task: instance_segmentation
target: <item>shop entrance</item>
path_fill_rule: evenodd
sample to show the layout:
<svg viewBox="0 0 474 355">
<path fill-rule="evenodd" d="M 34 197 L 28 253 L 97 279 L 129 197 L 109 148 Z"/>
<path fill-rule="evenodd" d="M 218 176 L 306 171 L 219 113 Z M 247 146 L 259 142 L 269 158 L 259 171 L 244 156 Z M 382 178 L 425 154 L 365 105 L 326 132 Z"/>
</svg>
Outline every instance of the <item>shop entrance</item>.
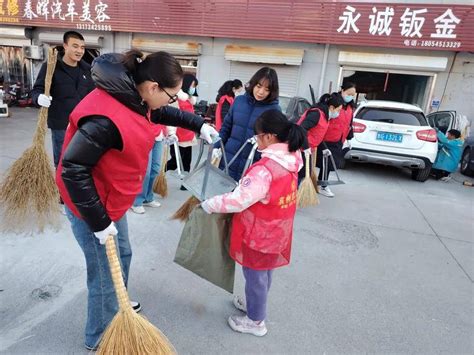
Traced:
<svg viewBox="0 0 474 355">
<path fill-rule="evenodd" d="M 352 82 L 356 84 L 358 95 L 358 101 L 369 100 L 384 100 L 402 102 L 416 105 L 423 109 L 426 107 L 433 81 L 433 75 L 422 75 L 418 73 L 407 73 L 387 71 L 353 70 L 342 69 L 342 82 Z"/>
</svg>

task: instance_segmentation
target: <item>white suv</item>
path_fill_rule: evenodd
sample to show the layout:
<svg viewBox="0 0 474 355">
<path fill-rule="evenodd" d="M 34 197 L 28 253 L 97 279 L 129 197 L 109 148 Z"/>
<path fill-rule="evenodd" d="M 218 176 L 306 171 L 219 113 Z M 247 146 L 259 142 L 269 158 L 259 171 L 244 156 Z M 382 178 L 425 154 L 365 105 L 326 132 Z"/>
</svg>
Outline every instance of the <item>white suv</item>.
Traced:
<svg viewBox="0 0 474 355">
<path fill-rule="evenodd" d="M 408 168 L 412 170 L 412 179 L 423 182 L 427 180 L 438 150 L 436 131 L 428 123 L 422 110 L 416 106 L 403 103 L 388 101 L 369 101 L 361 104 L 354 113 L 353 126 L 354 138 L 350 141 L 351 149 L 345 155 L 345 159 L 360 162 L 364 162 Z"/>
</svg>

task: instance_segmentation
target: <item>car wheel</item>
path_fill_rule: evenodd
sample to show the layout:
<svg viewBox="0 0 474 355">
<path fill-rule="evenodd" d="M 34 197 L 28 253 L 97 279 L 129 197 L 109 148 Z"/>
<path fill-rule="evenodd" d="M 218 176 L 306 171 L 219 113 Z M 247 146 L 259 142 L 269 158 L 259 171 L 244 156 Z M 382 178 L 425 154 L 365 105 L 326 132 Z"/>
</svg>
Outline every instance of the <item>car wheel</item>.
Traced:
<svg viewBox="0 0 474 355">
<path fill-rule="evenodd" d="M 472 169 L 470 168 L 471 152 L 470 148 L 469 147 L 464 150 L 461 161 L 461 172 L 462 174 L 471 176 L 474 173 Z"/>
<path fill-rule="evenodd" d="M 427 163 L 424 169 L 416 169 L 411 171 L 411 178 L 416 181 L 423 182 L 425 182 L 429 177 L 429 173 L 430 175 L 432 165 L 431 163 Z"/>
</svg>

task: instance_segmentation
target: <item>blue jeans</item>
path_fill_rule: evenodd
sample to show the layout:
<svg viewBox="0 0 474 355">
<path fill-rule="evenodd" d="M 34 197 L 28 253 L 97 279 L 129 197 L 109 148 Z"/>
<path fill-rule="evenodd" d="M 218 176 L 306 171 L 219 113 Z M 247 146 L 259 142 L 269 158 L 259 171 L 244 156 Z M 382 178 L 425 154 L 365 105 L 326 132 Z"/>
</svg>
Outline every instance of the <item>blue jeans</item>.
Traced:
<svg viewBox="0 0 474 355">
<path fill-rule="evenodd" d="M 245 290 L 247 310 L 247 316 L 254 321 L 261 321 L 266 319 L 266 310 L 268 293 L 271 285 L 273 270 L 256 270 L 244 267 L 242 269 L 246 281 L 245 286 Z"/>
<path fill-rule="evenodd" d="M 162 141 L 156 141 L 150 153 L 146 174 L 143 182 L 143 186 L 142 191 L 136 198 L 133 205 L 136 206 L 141 206 L 145 202 L 152 202 L 154 199 L 153 186 L 155 179 L 159 174 L 161 165 L 162 151 Z"/>
<path fill-rule="evenodd" d="M 73 233 L 85 256 L 87 271 L 88 305 L 87 319 L 85 330 L 85 345 L 89 347 L 93 347 L 97 346 L 104 331 L 118 310 L 118 305 L 107 258 L 105 245 L 101 245 L 98 239 L 94 236 L 93 232 L 83 220 L 76 217 L 66 206 L 66 215 L 70 222 Z M 120 220 L 114 223 L 119 233 L 115 239 L 121 264 L 125 285 L 127 285 L 129 271 L 132 253 L 128 235 L 128 226 L 125 214 Z"/>
<path fill-rule="evenodd" d="M 52 138 L 53 158 L 55 169 L 59 164 L 59 162 L 64 141 L 66 130 L 55 130 L 51 129 Z"/>
</svg>

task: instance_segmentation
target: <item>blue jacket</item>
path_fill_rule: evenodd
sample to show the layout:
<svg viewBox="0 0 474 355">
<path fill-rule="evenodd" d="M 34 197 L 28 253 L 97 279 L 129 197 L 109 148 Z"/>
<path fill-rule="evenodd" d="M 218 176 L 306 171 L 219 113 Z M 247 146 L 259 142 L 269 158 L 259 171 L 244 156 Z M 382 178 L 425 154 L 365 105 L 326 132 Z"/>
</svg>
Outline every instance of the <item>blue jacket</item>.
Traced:
<svg viewBox="0 0 474 355">
<path fill-rule="evenodd" d="M 438 153 L 435 161 L 433 165 L 433 168 L 446 171 L 450 173 L 456 171 L 461 158 L 463 145 L 463 139 L 457 139 L 449 140 L 442 132 L 438 131 L 437 133 L 438 141 Z"/>
<path fill-rule="evenodd" d="M 250 137 L 254 136 L 254 125 L 257 118 L 264 112 L 271 109 L 281 110 L 277 99 L 270 103 L 265 103 L 257 101 L 247 93 L 236 97 L 234 102 L 229 111 L 225 117 L 219 134 L 224 144 L 227 161 L 231 160 L 239 149 Z M 251 150 L 251 146 L 249 143 L 233 164 L 229 168 L 229 175 L 238 182 L 243 172 L 246 160 Z M 254 161 L 259 159 L 260 155 L 256 154 Z M 221 170 L 223 167 L 223 160 L 221 160 Z M 218 144 L 216 147 L 220 147 Z"/>
</svg>

